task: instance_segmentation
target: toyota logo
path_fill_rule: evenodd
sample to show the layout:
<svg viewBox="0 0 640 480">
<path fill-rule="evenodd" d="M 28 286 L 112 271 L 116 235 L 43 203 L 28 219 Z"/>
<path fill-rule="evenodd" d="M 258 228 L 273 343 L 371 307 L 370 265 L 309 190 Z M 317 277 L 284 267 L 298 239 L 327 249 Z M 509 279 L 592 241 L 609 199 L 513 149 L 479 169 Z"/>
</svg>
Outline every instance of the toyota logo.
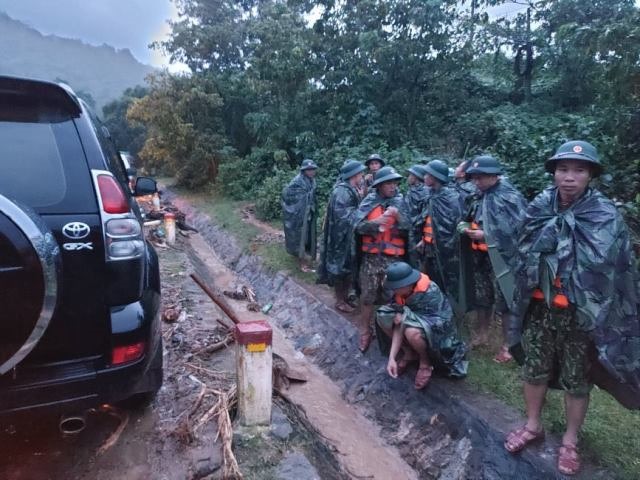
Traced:
<svg viewBox="0 0 640 480">
<path fill-rule="evenodd" d="M 77 240 L 82 239 L 88 236 L 90 232 L 90 228 L 87 224 L 80 222 L 72 222 L 66 224 L 62 229 L 63 234 L 70 239 Z"/>
</svg>

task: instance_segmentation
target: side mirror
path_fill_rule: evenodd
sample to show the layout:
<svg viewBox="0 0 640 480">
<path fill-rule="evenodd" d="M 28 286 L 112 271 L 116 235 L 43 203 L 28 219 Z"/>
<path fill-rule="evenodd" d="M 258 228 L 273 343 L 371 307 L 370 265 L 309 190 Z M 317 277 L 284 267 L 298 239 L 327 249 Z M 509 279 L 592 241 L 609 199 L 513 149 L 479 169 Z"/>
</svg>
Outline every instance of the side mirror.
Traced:
<svg viewBox="0 0 640 480">
<path fill-rule="evenodd" d="M 138 196 L 151 195 L 157 192 L 157 185 L 156 181 L 149 177 L 138 177 L 136 180 L 134 192 L 134 196 Z"/>
</svg>

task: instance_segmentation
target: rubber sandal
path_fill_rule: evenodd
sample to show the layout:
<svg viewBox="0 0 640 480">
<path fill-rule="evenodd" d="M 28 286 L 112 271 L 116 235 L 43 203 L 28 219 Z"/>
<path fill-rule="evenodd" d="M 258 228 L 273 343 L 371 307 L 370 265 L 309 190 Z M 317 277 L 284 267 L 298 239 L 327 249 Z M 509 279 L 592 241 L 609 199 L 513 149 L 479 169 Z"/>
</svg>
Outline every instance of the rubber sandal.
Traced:
<svg viewBox="0 0 640 480">
<path fill-rule="evenodd" d="M 368 349 L 372 341 L 373 337 L 372 333 L 370 332 L 365 334 L 361 334 L 359 340 L 359 350 L 363 353 L 365 353 Z"/>
<path fill-rule="evenodd" d="M 344 313 L 352 313 L 356 310 L 354 308 L 345 302 L 337 302 L 335 306 L 336 309 Z"/>
<path fill-rule="evenodd" d="M 575 475 L 579 470 L 581 465 L 577 447 L 576 445 L 568 444 L 562 444 L 558 452 L 558 463 L 557 467 L 559 472 L 565 475 Z"/>
<path fill-rule="evenodd" d="M 428 384 L 430 380 L 432 375 L 433 367 L 429 366 L 430 367 L 419 367 L 415 378 L 414 385 L 415 389 L 418 390 L 424 389 Z"/>
<path fill-rule="evenodd" d="M 513 454 L 517 453 L 523 450 L 524 448 L 533 443 L 538 442 L 544 439 L 545 433 L 543 429 L 538 432 L 535 432 L 528 429 L 526 425 L 509 433 L 504 443 L 504 446 L 507 451 Z"/>
</svg>

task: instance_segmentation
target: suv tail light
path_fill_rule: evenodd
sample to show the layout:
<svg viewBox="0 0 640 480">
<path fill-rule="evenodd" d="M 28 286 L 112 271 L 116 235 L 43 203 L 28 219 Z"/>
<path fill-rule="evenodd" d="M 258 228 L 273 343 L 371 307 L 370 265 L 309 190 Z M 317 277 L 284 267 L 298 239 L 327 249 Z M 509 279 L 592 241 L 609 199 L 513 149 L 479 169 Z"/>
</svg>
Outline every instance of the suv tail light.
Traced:
<svg viewBox="0 0 640 480">
<path fill-rule="evenodd" d="M 129 204 L 125 195 L 117 181 L 112 176 L 103 174 L 97 176 L 97 182 L 103 209 L 106 213 L 113 214 L 129 213 Z"/>
<path fill-rule="evenodd" d="M 140 359 L 144 353 L 145 349 L 145 342 L 141 341 L 133 344 L 113 347 L 112 349 L 111 362 L 112 365 L 120 365 Z"/>
</svg>

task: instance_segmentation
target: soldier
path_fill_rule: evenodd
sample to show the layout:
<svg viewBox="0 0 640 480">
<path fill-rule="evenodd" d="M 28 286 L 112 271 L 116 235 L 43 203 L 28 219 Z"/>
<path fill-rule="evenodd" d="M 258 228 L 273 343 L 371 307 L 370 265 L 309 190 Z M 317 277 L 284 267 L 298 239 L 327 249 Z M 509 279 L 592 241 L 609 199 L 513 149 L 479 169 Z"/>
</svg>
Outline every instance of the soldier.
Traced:
<svg viewBox="0 0 640 480">
<path fill-rule="evenodd" d="M 424 180 L 426 172 L 424 165 L 416 164 L 407 169 L 408 174 L 407 179 L 408 189 L 404 199 L 407 213 L 412 220 L 422 212 L 422 205 L 428 193 L 427 185 L 426 187 Z"/>
<path fill-rule="evenodd" d="M 406 253 L 407 234 L 409 223 L 404 210 L 402 196 L 398 191 L 398 181 L 403 178 L 391 167 L 384 167 L 376 173 L 371 192 L 365 197 L 360 205 L 354 221 L 359 247 L 360 260 L 359 283 L 361 291 L 361 317 L 359 323 L 360 340 L 359 349 L 364 353 L 368 348 L 372 338 L 371 325 L 373 320 L 374 306 L 381 296 L 385 269 L 391 263 L 403 258 Z"/>
<path fill-rule="evenodd" d="M 300 171 L 282 191 L 282 203 L 286 251 L 290 254 L 298 258 L 301 271 L 308 272 L 313 270 L 307 264 L 305 257 L 307 254 L 314 262 L 316 258 L 317 228 L 316 182 L 315 177 L 318 167 L 311 159 L 305 159 L 301 164 Z"/>
<path fill-rule="evenodd" d="M 442 160 L 434 160 L 425 165 L 425 184 L 429 189 L 430 193 L 424 202 L 422 212 L 413 223 L 414 227 L 411 231 L 411 243 L 420 256 L 421 270 L 429 275 L 448 296 L 451 303 L 457 308 L 459 270 L 459 243 L 456 228 L 462 217 L 462 213 L 458 199 L 458 195 L 452 188 L 448 186 L 450 179 L 447 165 Z"/>
<path fill-rule="evenodd" d="M 318 277 L 317 283 L 323 283 L 334 286 L 336 298 L 336 309 L 348 313 L 352 313 L 354 309 L 347 301 L 355 261 L 354 220 L 361 198 L 357 187 L 362 183 L 365 167 L 361 162 L 350 159 L 345 162 L 340 171 L 341 175 L 341 182 L 336 185 L 331 194 L 328 204 L 322 244 Z"/>
<path fill-rule="evenodd" d="M 523 376 L 527 423 L 507 436 L 504 447 L 511 453 L 519 452 L 529 444 L 544 437 L 541 414 L 548 386 L 565 390 L 566 428 L 558 454 L 558 469 L 562 474 L 573 475 L 580 469 L 580 459 L 577 448 L 578 435 L 587 412 L 592 379 L 611 392 L 627 408 L 640 408 L 640 333 L 638 277 L 627 226 L 613 202 L 589 185 L 591 179 L 600 175 L 603 169 L 596 150 L 589 142 L 571 141 L 563 144 L 545 164 L 546 170 L 553 174 L 555 186 L 545 189 L 528 206 L 519 237 L 514 304 L 519 320 L 523 314 L 525 320 L 513 324 L 511 344 L 521 347 L 511 349 L 524 354 Z"/>
<path fill-rule="evenodd" d="M 365 176 L 366 187 L 368 188 L 372 186 L 374 179 L 375 174 L 386 164 L 379 154 L 375 153 L 371 154 L 365 162 L 368 172 Z"/>
<path fill-rule="evenodd" d="M 465 258 L 461 263 L 463 278 L 466 285 L 472 284 L 474 288 L 466 290 L 465 294 L 473 297 L 473 302 L 477 315 L 477 333 L 472 342 L 472 346 L 486 344 L 488 340 L 490 322 L 495 312 L 502 314 L 502 322 L 504 342 L 500 351 L 493 359 L 500 364 L 512 360 L 506 342 L 506 326 L 508 322 L 509 309 L 506 299 L 511 302 L 513 291 L 513 264 L 516 254 L 515 235 L 523 217 L 526 204 L 524 197 L 509 183 L 501 179 L 502 168 L 497 159 L 489 155 L 474 157 L 466 171 L 478 191 L 471 199 L 471 206 L 465 222 L 458 229 L 464 236 L 462 252 Z"/>
<path fill-rule="evenodd" d="M 468 209 L 468 205 L 466 203 L 466 199 L 471 195 L 475 193 L 476 189 L 472 182 L 467 179 L 466 171 L 469 165 L 469 160 L 463 160 L 456 168 L 454 172 L 455 183 L 453 185 L 460 198 L 460 204 L 464 212 Z"/>
<path fill-rule="evenodd" d="M 434 367 L 449 377 L 461 378 L 466 376 L 468 363 L 465 359 L 466 346 L 457 336 L 456 328 L 452 320 L 452 313 L 450 305 L 436 284 L 425 274 L 419 272 L 403 262 L 394 262 L 386 270 L 385 290 L 393 292 L 393 298 L 390 305 L 381 307 L 377 310 L 376 321 L 381 330 L 391 339 L 387 371 L 392 378 L 402 375 L 411 362 L 418 361 L 419 363 L 414 385 L 416 389 L 423 389 L 429 383 Z M 401 350 L 403 354 L 401 358 L 396 359 Z"/>
</svg>

